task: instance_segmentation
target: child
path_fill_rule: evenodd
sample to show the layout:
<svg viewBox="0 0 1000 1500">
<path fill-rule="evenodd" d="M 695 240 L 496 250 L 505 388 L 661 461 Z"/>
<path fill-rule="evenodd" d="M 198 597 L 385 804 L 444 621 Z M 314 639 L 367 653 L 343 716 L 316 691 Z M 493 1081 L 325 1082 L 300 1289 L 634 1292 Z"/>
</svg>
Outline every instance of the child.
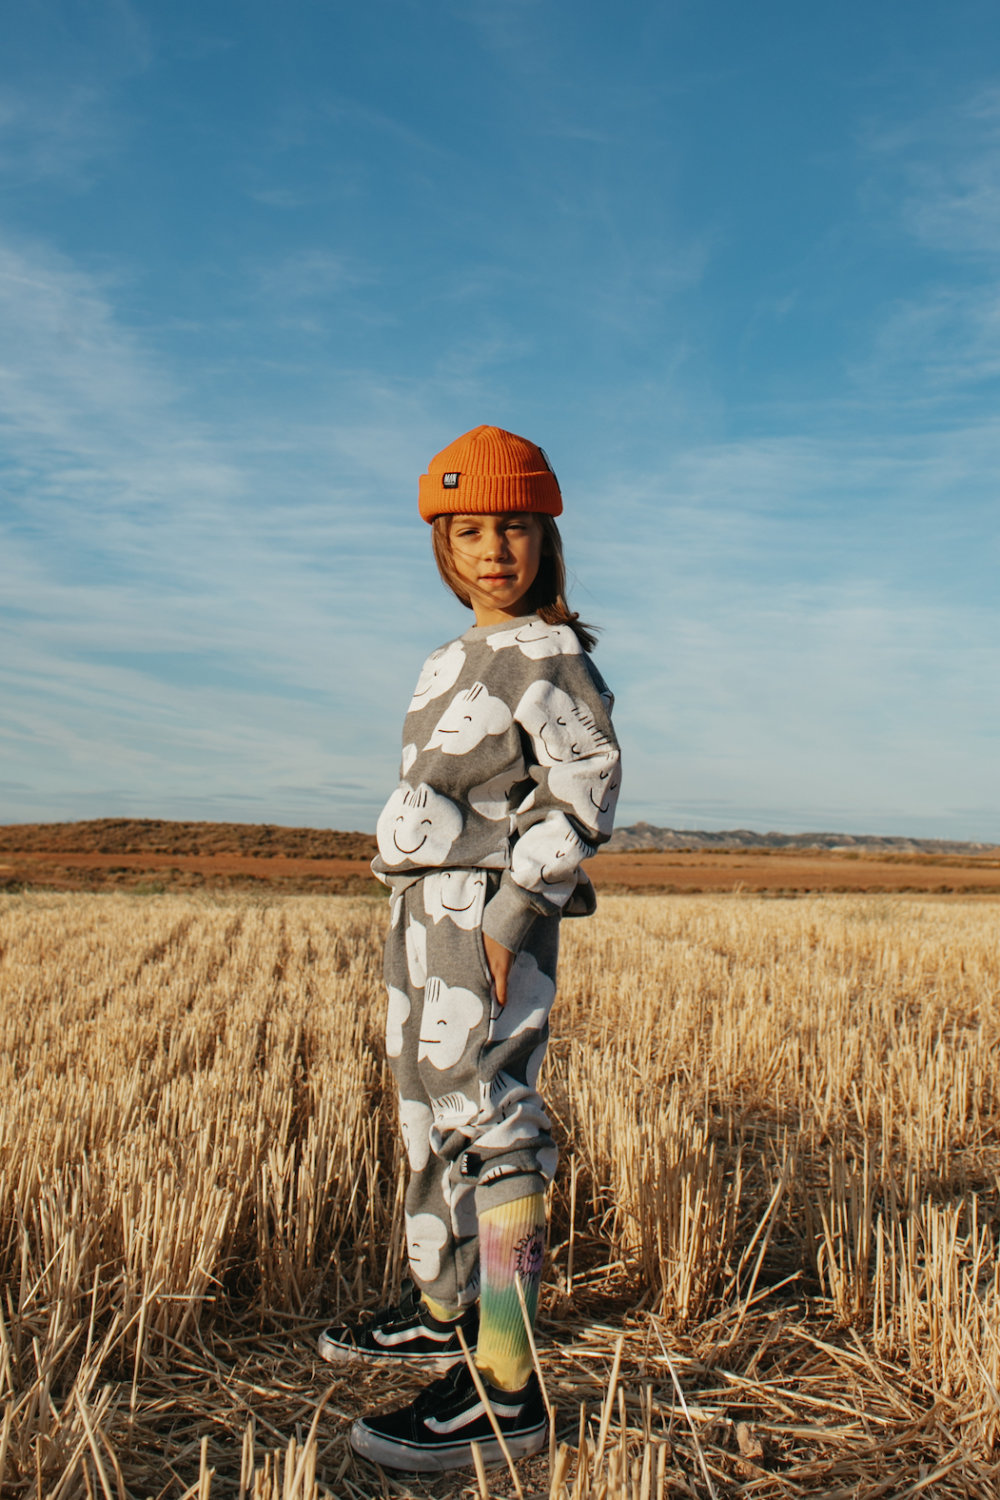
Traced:
<svg viewBox="0 0 1000 1500">
<path fill-rule="evenodd" d="M 563 510 L 559 484 L 541 448 L 497 427 L 480 426 L 433 458 L 419 485 L 420 514 L 433 525 L 433 548 L 442 579 L 475 616 L 475 627 L 431 655 L 420 674 L 404 725 L 401 782 L 379 817 L 375 873 L 393 888 L 385 962 L 388 1004 L 386 1049 L 399 1091 L 399 1116 L 410 1168 L 405 1207 L 410 1273 L 400 1303 L 360 1325 L 326 1329 L 318 1348 L 329 1361 L 374 1360 L 450 1371 L 402 1408 L 355 1421 L 350 1440 L 355 1451 L 387 1467 L 439 1472 L 472 1463 L 471 1441 L 494 1463 L 502 1456 L 460 1346 L 462 1330 L 511 1454 L 532 1454 L 547 1443 L 547 1427 L 516 1284 L 519 1279 L 530 1320 L 535 1315 L 544 1242 L 544 1194 L 558 1155 L 537 1085 L 554 993 L 560 915 L 587 915 L 596 901 L 581 864 L 610 834 L 619 783 L 618 751 L 610 721 L 611 695 L 589 659 L 595 638 L 566 606 L 564 565 L 555 517 Z"/>
</svg>

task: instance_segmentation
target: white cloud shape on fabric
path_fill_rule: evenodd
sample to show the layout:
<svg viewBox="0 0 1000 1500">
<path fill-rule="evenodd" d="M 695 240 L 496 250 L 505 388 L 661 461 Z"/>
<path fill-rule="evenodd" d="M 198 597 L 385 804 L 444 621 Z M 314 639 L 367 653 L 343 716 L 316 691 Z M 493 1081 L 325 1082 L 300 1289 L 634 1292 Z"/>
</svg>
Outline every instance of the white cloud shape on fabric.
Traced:
<svg viewBox="0 0 1000 1500">
<path fill-rule="evenodd" d="M 463 817 L 456 803 L 421 782 L 415 790 L 403 785 L 392 794 L 381 813 L 377 825 L 377 838 L 380 855 L 387 865 L 399 865 L 411 860 L 419 864 L 439 864 L 443 862 L 462 829 Z"/>
<path fill-rule="evenodd" d="M 444 1133 L 467 1126 L 477 1114 L 477 1104 L 461 1091 L 454 1091 L 431 1100 L 434 1125 L 437 1130 Z"/>
<path fill-rule="evenodd" d="M 464 647 L 460 641 L 454 641 L 432 653 L 423 664 L 407 713 L 412 712 L 421 708 L 450 689 L 459 678 L 465 659 Z"/>
<path fill-rule="evenodd" d="M 477 1137 L 477 1147 L 490 1150 L 501 1148 L 506 1149 L 524 1140 L 529 1140 L 551 1130 L 551 1121 L 542 1106 L 542 1102 L 533 1088 L 520 1082 L 508 1073 L 500 1071 L 490 1085 L 481 1085 L 482 1097 L 481 1123 L 483 1127 Z"/>
<path fill-rule="evenodd" d="M 413 764 L 418 753 L 418 747 L 413 743 L 407 743 L 403 748 L 401 754 L 401 777 L 405 778 Z"/>
<path fill-rule="evenodd" d="M 471 931 L 478 926 L 482 915 L 486 882 L 485 872 L 478 869 L 458 869 L 443 871 L 425 876 L 423 882 L 424 905 L 427 916 L 437 923 L 446 917 L 463 930 Z"/>
<path fill-rule="evenodd" d="M 448 1238 L 448 1230 L 442 1221 L 433 1214 L 424 1213 L 405 1216 L 408 1257 L 411 1267 L 422 1281 L 432 1281 L 439 1275 L 441 1267 L 441 1251 Z"/>
<path fill-rule="evenodd" d="M 594 755 L 614 755 L 615 747 L 596 721 L 587 705 L 578 701 L 555 685 L 541 679 L 529 685 L 515 710 L 515 718 L 530 734 L 539 762 L 547 767 L 569 763 Z"/>
<path fill-rule="evenodd" d="M 492 1078 L 480 1081 L 480 1110 L 484 1121 L 493 1121 L 503 1118 L 503 1102 L 512 1092 L 520 1090 L 522 1096 L 526 1089 L 514 1077 L 501 1069 Z"/>
<path fill-rule="evenodd" d="M 477 682 L 452 698 L 437 724 L 424 750 L 439 749 L 446 755 L 463 755 L 475 748 L 487 737 L 504 733 L 512 723 L 511 711 L 503 699 L 491 696 L 483 682 Z"/>
<path fill-rule="evenodd" d="M 561 655 L 581 654 L 582 648 L 576 634 L 568 625 L 549 625 L 539 619 L 512 630 L 497 633 L 488 637 L 488 643 L 494 652 L 508 648 L 518 648 L 525 657 L 534 660 Z"/>
<path fill-rule="evenodd" d="M 502 821 L 510 816 L 510 795 L 513 788 L 526 779 L 527 773 L 523 759 L 519 757 L 517 762 L 507 770 L 472 788 L 468 795 L 469 803 L 478 814 L 491 821 Z"/>
<path fill-rule="evenodd" d="M 517 956 L 511 970 L 507 1002 L 503 1008 L 496 1007 L 490 1034 L 491 1042 L 505 1040 L 528 1029 L 542 1027 L 548 1017 L 555 995 L 555 983 L 539 968 L 535 957 L 523 949 Z"/>
<path fill-rule="evenodd" d="M 433 1118 L 432 1110 L 422 1101 L 401 1099 L 399 1103 L 399 1115 L 401 1131 L 406 1148 L 409 1164 L 412 1171 L 419 1172 L 425 1167 L 430 1155 L 429 1133 Z"/>
<path fill-rule="evenodd" d="M 460 986 L 450 986 L 436 976 L 429 978 L 426 985 L 417 1060 L 429 1060 L 436 1069 L 443 1070 L 454 1066 L 462 1057 L 471 1031 L 482 1019 L 484 1008 L 482 1000 L 473 992 Z"/>
<path fill-rule="evenodd" d="M 611 833 L 621 780 L 620 762 L 616 756 L 610 759 L 591 758 L 584 762 L 553 766 L 548 769 L 548 786 L 553 796 L 571 807 L 582 823 L 599 831 Z"/>
<path fill-rule="evenodd" d="M 551 813 L 543 823 L 536 824 L 514 845 L 511 858 L 511 874 L 515 881 L 529 890 L 537 890 L 559 903 L 561 897 L 567 899 L 575 888 L 580 864 L 595 853 L 595 846 L 585 841 L 576 831 L 564 813 Z"/>
<path fill-rule="evenodd" d="M 410 1015 L 411 1005 L 409 997 L 402 991 L 392 986 L 388 986 L 388 1000 L 386 1018 L 386 1036 L 385 1045 L 387 1056 L 397 1057 L 401 1054 L 403 1041 L 402 1032 L 403 1025 Z"/>
<path fill-rule="evenodd" d="M 410 917 L 405 934 L 405 945 L 408 970 L 410 981 L 414 988 L 424 988 L 427 975 L 427 963 L 426 954 L 427 942 L 426 927 Z"/>
</svg>

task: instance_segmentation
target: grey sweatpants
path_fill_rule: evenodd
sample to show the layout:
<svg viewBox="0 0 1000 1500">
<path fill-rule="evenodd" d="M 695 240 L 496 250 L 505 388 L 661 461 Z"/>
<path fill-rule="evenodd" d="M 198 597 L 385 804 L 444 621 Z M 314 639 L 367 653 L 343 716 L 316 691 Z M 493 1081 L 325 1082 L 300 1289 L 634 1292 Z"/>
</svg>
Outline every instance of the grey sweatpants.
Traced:
<svg viewBox="0 0 1000 1500">
<path fill-rule="evenodd" d="M 560 918 L 539 915 L 512 967 L 506 1006 L 497 1006 L 484 949 L 481 922 L 484 904 L 496 890 L 499 875 L 479 869 L 437 871 L 394 891 L 384 967 L 388 996 L 386 1049 L 399 1091 L 399 1114 L 411 1172 L 405 1198 L 408 1257 L 414 1281 L 437 1301 L 453 1308 L 476 1301 L 479 1284 L 478 1215 L 487 1209 L 542 1191 L 554 1173 L 557 1155 L 550 1124 L 536 1086 L 548 1038 L 548 1019 L 554 996 Z"/>
</svg>

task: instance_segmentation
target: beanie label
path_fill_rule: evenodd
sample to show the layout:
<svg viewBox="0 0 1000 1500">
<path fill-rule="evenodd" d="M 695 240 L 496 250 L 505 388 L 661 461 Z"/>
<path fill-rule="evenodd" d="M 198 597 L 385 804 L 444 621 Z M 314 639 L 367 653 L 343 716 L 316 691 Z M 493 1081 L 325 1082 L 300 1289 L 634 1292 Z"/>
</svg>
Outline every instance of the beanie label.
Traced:
<svg viewBox="0 0 1000 1500">
<path fill-rule="evenodd" d="M 450 489 L 454 489 L 458 487 L 460 472 L 444 472 L 442 479 L 443 488 Z"/>
</svg>

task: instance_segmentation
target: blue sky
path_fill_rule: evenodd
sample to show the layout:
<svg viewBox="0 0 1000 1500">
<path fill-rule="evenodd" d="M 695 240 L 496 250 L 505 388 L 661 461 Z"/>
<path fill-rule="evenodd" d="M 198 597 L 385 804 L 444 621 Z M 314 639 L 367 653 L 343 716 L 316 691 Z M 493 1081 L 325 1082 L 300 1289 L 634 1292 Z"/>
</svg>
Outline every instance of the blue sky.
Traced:
<svg viewBox="0 0 1000 1500">
<path fill-rule="evenodd" d="M 0 822 L 125 815 L 214 818 L 370 829 L 396 775 L 401 716 L 423 655 L 469 622 L 438 583 L 416 507 L 416 478 L 438 448 L 484 420 L 526 434 L 547 447 L 565 492 L 564 534 L 576 608 L 605 629 L 596 661 L 614 688 L 627 769 L 620 820 L 689 827 L 909 833 L 1000 840 L 1000 613 L 997 480 L 1000 452 L 1000 15 L 992 3 L 625 3 L 584 0 L 369 0 L 365 3 L 41 1 L 7 9 L 0 80 Z"/>
</svg>

